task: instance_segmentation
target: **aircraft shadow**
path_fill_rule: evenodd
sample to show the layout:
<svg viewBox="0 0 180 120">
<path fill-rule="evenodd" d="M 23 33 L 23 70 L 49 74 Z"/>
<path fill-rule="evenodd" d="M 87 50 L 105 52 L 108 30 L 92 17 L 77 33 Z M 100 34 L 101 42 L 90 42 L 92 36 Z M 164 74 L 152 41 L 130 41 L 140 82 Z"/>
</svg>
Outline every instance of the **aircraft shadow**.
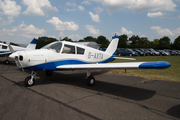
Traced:
<svg viewBox="0 0 180 120">
<path fill-rule="evenodd" d="M 59 72 L 54 72 L 52 76 L 46 76 L 44 72 L 45 71 L 38 71 L 38 72 L 37 76 L 41 78 L 40 79 L 36 79 L 35 86 L 40 85 L 51 84 L 55 83 L 71 85 L 91 90 L 96 91 L 100 94 L 108 94 L 113 95 L 114 100 L 115 99 L 119 99 L 116 97 L 122 97 L 134 100 L 139 101 L 151 98 L 152 97 L 155 95 L 156 91 L 139 88 L 135 87 L 118 84 L 105 82 L 101 81 L 98 81 L 98 79 L 96 79 L 96 82 L 94 86 L 87 86 L 86 83 L 86 72 L 78 73 L 68 72 L 64 72 L 64 74 Z M 103 72 L 99 71 L 93 71 L 93 75 L 95 76 L 101 74 L 103 74 Z M 24 86 L 24 81 L 18 83 L 19 85 Z"/>
<path fill-rule="evenodd" d="M 173 106 L 169 109 L 168 109 L 166 113 L 171 116 L 178 118 L 180 118 L 180 103 L 179 105 Z"/>
</svg>

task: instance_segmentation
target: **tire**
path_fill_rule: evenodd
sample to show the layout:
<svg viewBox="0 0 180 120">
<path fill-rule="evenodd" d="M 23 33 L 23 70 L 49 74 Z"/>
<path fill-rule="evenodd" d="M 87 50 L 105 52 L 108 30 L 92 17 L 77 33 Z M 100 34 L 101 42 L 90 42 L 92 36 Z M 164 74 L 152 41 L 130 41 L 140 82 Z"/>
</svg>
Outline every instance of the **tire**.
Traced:
<svg viewBox="0 0 180 120">
<path fill-rule="evenodd" d="M 53 72 L 53 71 L 48 70 L 44 72 L 46 73 L 45 74 L 48 76 L 52 76 Z"/>
<path fill-rule="evenodd" d="M 9 60 L 5 60 L 4 63 L 7 65 L 10 63 Z"/>
<path fill-rule="evenodd" d="M 89 76 L 86 81 L 87 81 L 87 85 L 89 86 L 93 86 L 95 83 L 95 78 L 93 76 Z"/>
<path fill-rule="evenodd" d="M 31 81 L 31 76 L 29 76 L 25 78 L 24 82 L 25 86 L 29 87 L 34 85 L 35 84 L 35 80 L 34 77 L 31 83 L 30 79 Z"/>
</svg>

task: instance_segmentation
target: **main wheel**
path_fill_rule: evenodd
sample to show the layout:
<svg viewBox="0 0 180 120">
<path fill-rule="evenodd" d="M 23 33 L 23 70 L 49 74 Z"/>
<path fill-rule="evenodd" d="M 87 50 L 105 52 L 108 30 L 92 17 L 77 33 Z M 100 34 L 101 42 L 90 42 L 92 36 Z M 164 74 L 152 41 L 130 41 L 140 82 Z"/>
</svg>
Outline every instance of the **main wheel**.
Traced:
<svg viewBox="0 0 180 120">
<path fill-rule="evenodd" d="M 24 83 L 27 87 L 32 86 L 34 85 L 35 81 L 34 77 L 31 81 L 31 76 L 29 76 L 25 78 Z"/>
<path fill-rule="evenodd" d="M 89 76 L 87 79 L 87 85 L 90 86 L 94 85 L 95 83 L 95 78 L 93 76 Z"/>
<path fill-rule="evenodd" d="M 53 73 L 54 72 L 50 70 L 46 70 L 48 71 L 45 71 L 45 73 L 47 76 L 51 76 Z"/>
<path fill-rule="evenodd" d="M 5 60 L 4 63 L 7 65 L 10 63 L 9 60 Z"/>
</svg>

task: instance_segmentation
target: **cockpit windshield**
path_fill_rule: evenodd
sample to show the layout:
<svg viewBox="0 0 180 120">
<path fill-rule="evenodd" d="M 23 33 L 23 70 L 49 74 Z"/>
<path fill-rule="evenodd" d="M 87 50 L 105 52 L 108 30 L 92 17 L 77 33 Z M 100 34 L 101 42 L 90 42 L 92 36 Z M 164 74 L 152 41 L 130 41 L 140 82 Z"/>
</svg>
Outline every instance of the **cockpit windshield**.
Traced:
<svg viewBox="0 0 180 120">
<path fill-rule="evenodd" d="M 58 42 L 54 42 L 45 46 L 42 48 L 40 49 L 48 49 L 56 52 L 59 53 L 61 49 L 62 45 L 62 44 L 59 40 Z"/>
</svg>

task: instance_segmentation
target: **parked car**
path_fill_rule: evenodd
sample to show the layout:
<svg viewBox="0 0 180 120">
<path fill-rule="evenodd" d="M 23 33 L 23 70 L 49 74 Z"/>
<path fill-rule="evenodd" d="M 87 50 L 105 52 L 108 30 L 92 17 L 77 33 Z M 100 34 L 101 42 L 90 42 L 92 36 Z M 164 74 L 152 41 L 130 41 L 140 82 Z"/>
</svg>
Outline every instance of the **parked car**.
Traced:
<svg viewBox="0 0 180 120">
<path fill-rule="evenodd" d="M 152 53 L 152 55 L 154 55 L 159 56 L 160 54 L 160 53 L 151 48 L 148 48 L 150 49 L 146 49 Z"/>
<path fill-rule="evenodd" d="M 163 50 L 156 50 L 161 54 L 159 55 L 167 56 L 172 55 L 170 53 Z"/>
<path fill-rule="evenodd" d="M 106 51 L 107 48 L 99 48 L 99 50 L 104 51 Z"/>
<path fill-rule="evenodd" d="M 176 50 L 176 51 L 178 54 L 179 56 L 180 54 L 180 50 Z"/>
<path fill-rule="evenodd" d="M 150 56 L 154 55 L 152 52 L 144 48 L 140 48 L 139 50 L 145 53 L 146 56 L 149 56 L 152 55 Z"/>
<path fill-rule="evenodd" d="M 138 56 L 145 56 L 145 53 L 137 49 L 134 49 L 132 50 L 138 53 Z"/>
<path fill-rule="evenodd" d="M 122 49 L 122 48 L 118 50 L 117 53 L 120 57 L 122 55 L 125 56 L 137 56 L 138 54 L 139 53 L 135 52 L 131 49 Z"/>
<path fill-rule="evenodd" d="M 171 55 L 175 55 L 175 54 L 172 50 L 168 49 L 164 49 L 165 51 L 170 53 Z"/>
</svg>

